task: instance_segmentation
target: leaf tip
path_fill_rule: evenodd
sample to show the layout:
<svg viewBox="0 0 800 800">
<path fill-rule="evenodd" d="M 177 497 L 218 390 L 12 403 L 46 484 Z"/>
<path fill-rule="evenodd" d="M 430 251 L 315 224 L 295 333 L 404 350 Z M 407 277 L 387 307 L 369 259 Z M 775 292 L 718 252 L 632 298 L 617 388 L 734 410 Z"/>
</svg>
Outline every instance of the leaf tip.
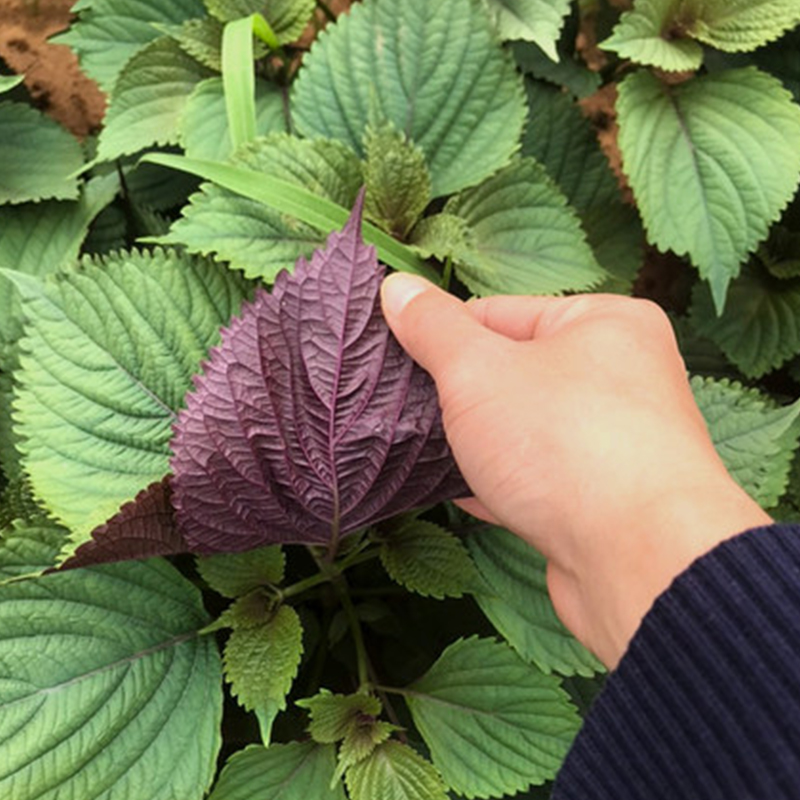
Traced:
<svg viewBox="0 0 800 800">
<path fill-rule="evenodd" d="M 362 185 L 358 193 L 352 209 L 351 214 L 345 227 L 342 232 L 351 232 L 360 238 L 362 229 L 364 209 L 367 185 Z"/>
</svg>

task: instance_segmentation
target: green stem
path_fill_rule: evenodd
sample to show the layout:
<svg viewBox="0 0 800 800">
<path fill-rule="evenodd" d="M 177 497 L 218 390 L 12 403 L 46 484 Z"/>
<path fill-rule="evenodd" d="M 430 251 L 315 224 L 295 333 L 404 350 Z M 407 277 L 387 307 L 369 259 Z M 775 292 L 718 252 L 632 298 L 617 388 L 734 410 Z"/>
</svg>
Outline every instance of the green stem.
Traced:
<svg viewBox="0 0 800 800">
<path fill-rule="evenodd" d="M 368 691 L 370 684 L 369 674 L 370 670 L 368 657 L 364 641 L 361 625 L 359 620 L 349 592 L 349 587 L 344 577 L 340 576 L 333 584 L 339 595 L 345 615 L 348 621 L 356 650 L 359 686 L 358 691 Z"/>
<path fill-rule="evenodd" d="M 400 586 L 380 586 L 382 587 L 362 588 L 353 589 L 351 593 L 354 598 L 368 598 L 377 597 L 381 598 L 399 596 L 408 596 L 408 590 Z"/>
<path fill-rule="evenodd" d="M 448 292 L 452 276 L 453 262 L 452 256 L 448 255 L 445 260 L 444 269 L 441 282 L 441 288 Z"/>
<path fill-rule="evenodd" d="M 379 549 L 375 548 L 366 551 L 362 550 L 355 551 L 344 558 L 337 564 L 338 569 L 343 572 L 348 569 L 354 566 L 369 561 L 379 556 Z"/>
<path fill-rule="evenodd" d="M 299 581 L 281 590 L 280 595 L 283 600 L 295 596 L 324 583 L 330 582 L 332 578 L 329 574 L 319 573 Z"/>
<path fill-rule="evenodd" d="M 401 729 L 397 735 L 401 742 L 407 744 L 408 740 L 403 726 L 385 689 L 377 685 L 377 677 L 372 669 L 371 674 L 373 686 L 381 701 L 385 712 L 391 723 Z"/>
<path fill-rule="evenodd" d="M 306 685 L 304 696 L 311 696 L 317 694 L 322 684 L 329 651 L 323 643 L 329 642 L 329 633 L 334 611 L 335 600 L 331 591 L 326 588 L 323 592 L 322 602 L 323 610 L 321 624 L 321 635 L 320 644 L 316 649 L 314 660 Z"/>
<path fill-rule="evenodd" d="M 418 694 L 414 692 L 403 688 L 380 685 L 377 685 L 373 688 L 377 691 L 383 692 L 389 694 L 399 695 L 405 697 Z"/>
<path fill-rule="evenodd" d="M 365 552 L 361 550 L 355 551 L 338 562 L 322 567 L 319 559 L 315 559 L 322 570 L 317 574 L 301 580 L 283 589 L 278 591 L 280 597 L 284 600 L 298 595 L 322 584 L 336 581 L 341 573 L 356 565 L 376 558 L 379 554 L 377 548 Z"/>
</svg>

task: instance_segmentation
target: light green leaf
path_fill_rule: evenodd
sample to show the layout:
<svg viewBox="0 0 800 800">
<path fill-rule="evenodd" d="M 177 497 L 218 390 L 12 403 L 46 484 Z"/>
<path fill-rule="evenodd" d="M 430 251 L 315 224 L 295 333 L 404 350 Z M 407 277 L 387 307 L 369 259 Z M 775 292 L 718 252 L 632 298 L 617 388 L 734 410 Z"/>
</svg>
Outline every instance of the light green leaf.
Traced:
<svg viewBox="0 0 800 800">
<path fill-rule="evenodd" d="M 469 536 L 467 543 L 475 563 L 486 584 L 486 589 L 474 597 L 478 604 L 495 627 L 525 660 L 533 663 L 543 671 L 549 673 L 554 671 L 566 675 L 590 676 L 604 669 L 599 661 L 569 633 L 557 617 L 547 590 L 545 559 L 533 548 L 511 532 L 498 527 L 487 526 Z"/>
<path fill-rule="evenodd" d="M 367 129 L 364 145 L 365 153 L 364 178 L 367 189 L 365 204 L 365 216 L 399 238 L 404 239 L 431 200 L 431 180 L 422 151 L 390 124 Z"/>
<path fill-rule="evenodd" d="M 401 3 L 384 0 L 370 0 L 356 4 L 321 35 L 304 62 L 294 89 L 292 113 L 298 131 L 304 135 L 339 139 L 363 156 L 362 140 L 369 121 L 390 121 L 424 151 L 431 175 L 433 195 L 439 197 L 478 183 L 506 164 L 516 149 L 524 118 L 524 104 L 520 81 L 509 53 L 502 51 L 492 35 L 481 0 L 405 0 Z"/>
<path fill-rule="evenodd" d="M 273 800 L 346 800 L 341 781 L 331 786 L 331 781 L 335 768 L 335 755 L 333 746 L 322 747 L 312 742 L 299 743 L 295 742 L 288 744 L 274 744 L 267 747 L 252 745 L 234 754 L 227 762 L 208 800 L 254 800 L 258 797 Z"/>
<path fill-rule="evenodd" d="M 473 637 L 450 645 L 425 675 L 403 693 L 417 727 L 430 749 L 433 762 L 450 788 L 468 798 L 502 797 L 542 783 L 553 776 L 560 766 L 580 723 L 578 715 L 555 677 L 546 675 L 524 661 L 507 645 L 490 640 Z"/>
<path fill-rule="evenodd" d="M 331 744 L 342 740 L 357 723 L 360 716 L 378 717 L 382 712 L 382 702 L 375 696 L 363 693 L 357 693 L 348 695 L 334 694 L 324 689 L 318 695 L 297 701 L 296 705 L 309 711 L 310 720 L 308 731 L 314 741 L 323 744 Z"/>
<path fill-rule="evenodd" d="M 686 0 L 690 15 L 694 10 L 696 17 L 688 27 L 689 34 L 699 40 L 720 50 L 731 52 L 751 51 L 777 39 L 800 23 L 800 4 L 795 0 Z"/>
<path fill-rule="evenodd" d="M 222 701 L 219 657 L 212 637 L 198 637 L 196 632 L 207 620 L 198 591 L 164 560 L 150 560 L 53 574 L 0 587 L 0 795 L 17 800 L 108 800 L 123 798 L 201 800 L 211 781 L 220 740 Z"/>
<path fill-rule="evenodd" d="M 465 191 L 449 200 L 444 209 L 445 213 L 461 217 L 468 223 L 472 235 L 467 247 L 454 253 L 458 276 L 475 294 L 557 294 L 565 291 L 588 289 L 606 277 L 587 244 L 578 219 L 542 166 L 529 157 L 516 161 L 477 187 Z"/>
<path fill-rule="evenodd" d="M 266 747 L 270 746 L 272 738 L 272 730 L 275 720 L 283 709 L 284 700 L 274 700 L 268 699 L 253 709 L 253 713 L 257 720 L 262 744 Z"/>
<path fill-rule="evenodd" d="M 564 20 L 570 9 L 570 0 L 484 0 L 488 12 L 502 40 L 525 40 L 534 42 L 554 61 L 558 61 L 556 46 L 559 39 Z"/>
<path fill-rule="evenodd" d="M 256 13 L 262 14 L 277 38 L 277 44 L 282 45 L 295 41 L 302 33 L 309 22 L 316 7 L 316 0 L 204 0 L 211 15 L 226 23 Z"/>
<path fill-rule="evenodd" d="M 643 65 L 654 66 L 667 71 L 694 71 L 701 67 L 703 60 L 703 49 L 698 43 L 685 37 L 685 28 L 682 17 L 686 3 L 682 0 L 636 0 L 633 9 L 623 14 L 611 37 L 599 44 L 602 48 L 616 52 L 620 57 L 630 59 Z"/>
<path fill-rule="evenodd" d="M 183 244 L 191 252 L 215 255 L 251 277 L 261 277 L 271 282 L 280 270 L 292 267 L 299 256 L 307 256 L 323 244 L 333 225 L 325 231 L 292 219 L 254 199 L 238 195 L 229 189 L 205 183 L 183 211 L 183 217 L 174 224 L 170 233 L 159 240 L 164 243 Z M 338 142 L 301 140 L 286 134 L 276 134 L 257 141 L 237 152 L 232 164 L 249 169 L 262 183 L 264 175 L 284 180 L 345 207 L 352 207 L 362 182 L 360 166 L 354 154 Z"/>
<path fill-rule="evenodd" d="M 0 94 L 10 91 L 19 85 L 24 81 L 24 75 L 0 75 Z"/>
<path fill-rule="evenodd" d="M 12 102 L 1 102 L 0 107 L 0 134 L 3 144 L 0 148 L 0 203 L 18 203 L 48 199 L 74 199 L 78 197 L 78 186 L 76 178 L 71 176 L 83 165 L 83 155 L 79 142 L 56 122 L 25 104 Z"/>
<path fill-rule="evenodd" d="M 350 767 L 345 775 L 350 800 L 447 800 L 448 796 L 445 785 L 433 765 L 408 746 L 395 741 L 389 741 L 381 744 L 366 758 Z"/>
<path fill-rule="evenodd" d="M 204 261 L 179 254 L 156 251 L 152 254 L 124 253 L 96 262 L 86 261 L 81 270 L 60 274 L 47 285 L 20 273 L 7 273 L 20 292 L 28 322 L 21 348 L 14 430 L 23 437 L 24 465 L 36 497 L 44 498 L 50 511 L 71 529 L 75 546 L 87 540 L 92 530 L 116 514 L 121 504 L 167 472 L 172 425 L 199 364 L 219 337 L 219 329 L 237 311 L 248 292 L 247 283 L 231 272 Z"/>
<path fill-rule="evenodd" d="M 99 136 L 97 156 L 99 161 L 112 160 L 122 155 L 132 154 L 154 145 L 177 144 L 179 140 L 180 122 L 190 93 L 201 81 L 212 76 L 212 72 L 190 57 L 172 38 L 162 37 L 145 46 L 126 64 L 115 85 L 106 115 L 104 127 Z"/>
<path fill-rule="evenodd" d="M 54 43 L 67 45 L 78 54 L 82 69 L 106 91 L 110 91 L 124 65 L 142 47 L 158 37 L 157 24 L 162 23 L 179 25 L 187 20 L 203 16 L 204 10 L 201 0 L 115 0 L 92 0 L 91 3 L 76 4 L 72 10 L 80 16 L 68 31 L 50 39 Z"/>
<path fill-rule="evenodd" d="M 281 547 L 276 544 L 240 553 L 220 554 L 197 558 L 197 568 L 202 578 L 216 591 L 226 597 L 233 598 L 240 597 L 255 589 L 268 584 L 280 584 L 283 579 L 285 564 L 285 556 Z"/>
<path fill-rule="evenodd" d="M 187 101 L 181 125 L 181 140 L 188 157 L 201 159 L 223 160 L 229 157 L 233 150 L 226 120 L 223 86 L 221 78 L 211 78 L 197 85 Z M 256 132 L 259 136 L 286 131 L 286 121 L 284 115 L 282 95 L 278 87 L 257 78 L 255 85 Z"/>
<path fill-rule="evenodd" d="M 361 179 L 360 172 L 349 167 L 356 157 L 342 145 L 334 142 L 306 141 L 287 136 L 282 143 L 273 136 L 262 142 L 258 141 L 235 156 L 247 163 L 265 164 L 265 169 L 281 176 L 265 181 L 260 169 L 158 154 L 147 155 L 147 161 L 188 171 L 214 183 L 219 187 L 254 202 L 246 205 L 231 205 L 228 195 L 207 188 L 203 191 L 210 199 L 206 208 L 199 197 L 194 198 L 195 205 L 200 204 L 204 211 L 212 211 L 201 225 L 188 230 L 182 226 L 159 242 L 184 243 L 194 251 L 222 253 L 217 241 L 247 222 L 245 218 L 251 215 L 257 221 L 249 223 L 250 235 L 274 240 L 277 245 L 289 241 L 279 264 L 277 251 L 264 256 L 264 243 L 258 244 L 266 261 L 255 268 L 246 268 L 248 261 L 258 259 L 258 254 L 249 242 L 252 254 L 248 256 L 232 243 L 227 254 L 249 274 L 275 275 L 281 266 L 285 268 L 292 266 L 287 254 L 300 251 L 291 239 L 298 239 L 310 246 L 312 235 L 305 226 L 311 226 L 318 231 L 319 241 L 331 231 L 342 227 L 349 217 L 352 201 L 344 208 L 340 201 L 328 199 L 326 192 L 345 194 Z M 436 273 L 409 248 L 369 223 L 363 223 L 362 232 L 365 241 L 376 246 L 379 259 L 388 265 L 436 280 Z M 203 240 L 202 225 L 215 226 L 214 241 Z M 296 218 L 299 222 L 276 217 L 274 212 Z M 187 210 L 187 220 L 198 221 L 194 213 Z"/>
<path fill-rule="evenodd" d="M 206 17 L 199 19 L 191 19 L 179 24 L 158 23 L 153 26 L 161 33 L 173 38 L 186 53 L 201 64 L 217 72 L 222 72 L 222 42 L 223 24 L 214 18 Z"/>
<path fill-rule="evenodd" d="M 697 403 L 704 416 L 714 443 L 725 465 L 736 481 L 764 508 L 770 508 L 776 504 L 786 488 L 793 453 L 797 446 L 800 427 L 796 424 L 800 414 L 800 401 L 788 406 L 779 407 L 770 399 L 757 390 L 745 388 L 737 382 L 693 377 L 691 383 Z"/>
<path fill-rule="evenodd" d="M 298 669 L 303 650 L 302 638 L 303 634 L 302 626 L 296 611 L 285 604 L 279 608 L 260 625 L 248 624 L 241 626 L 236 625 L 225 645 L 224 658 L 225 678 L 230 682 L 232 693 L 246 710 L 262 707 L 267 703 L 278 704 L 282 711 L 285 706 L 285 697 L 290 690 Z"/>
<path fill-rule="evenodd" d="M 723 309 L 728 284 L 739 272 L 739 264 L 767 235 L 768 229 L 795 192 L 800 174 L 800 109 L 777 80 L 753 67 L 703 76 L 671 88 L 643 70 L 628 77 L 620 85 L 618 106 L 620 129 L 619 141 L 626 170 L 652 243 L 682 255 L 687 253 L 711 286 L 717 311 Z"/>
<path fill-rule="evenodd" d="M 781 366 L 800 352 L 800 281 L 777 281 L 762 269 L 747 266 L 730 286 L 724 314 L 717 318 L 711 296 L 706 286 L 698 285 L 694 291 L 691 313 L 692 322 L 698 333 L 715 343 L 746 377 L 755 378 Z"/>
<path fill-rule="evenodd" d="M 481 587 L 480 578 L 467 550 L 459 539 L 448 531 L 435 524 L 418 520 L 414 520 L 404 525 L 398 530 L 391 533 L 381 547 L 380 558 L 390 577 L 409 590 L 422 595 L 442 599 L 446 597 L 460 597 L 469 592 L 478 591 Z"/>
<path fill-rule="evenodd" d="M 27 274 L 42 276 L 66 266 L 76 259 L 91 222 L 101 209 L 111 201 L 120 186 L 116 173 L 88 181 L 78 201 L 49 201 L 0 208 L 0 269 L 14 269 Z M 12 374 L 18 365 L 15 343 L 22 335 L 22 312 L 16 290 L 8 279 L 0 275 L 0 466 L 8 477 L 18 472 L 19 455 L 15 445 L 17 438 L 12 432 L 11 405 L 13 394 Z"/>
</svg>

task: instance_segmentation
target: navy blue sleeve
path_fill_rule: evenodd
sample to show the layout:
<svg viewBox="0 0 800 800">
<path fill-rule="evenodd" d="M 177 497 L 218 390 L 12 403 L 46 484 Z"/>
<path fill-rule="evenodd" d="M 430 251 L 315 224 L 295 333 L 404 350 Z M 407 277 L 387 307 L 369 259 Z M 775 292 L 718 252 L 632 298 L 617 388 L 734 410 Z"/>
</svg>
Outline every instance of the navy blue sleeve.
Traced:
<svg viewBox="0 0 800 800">
<path fill-rule="evenodd" d="M 695 562 L 657 599 L 589 714 L 559 774 L 552 797 L 556 800 L 791 800 L 800 799 L 800 525 L 775 525 L 748 531 L 725 542 Z"/>
</svg>

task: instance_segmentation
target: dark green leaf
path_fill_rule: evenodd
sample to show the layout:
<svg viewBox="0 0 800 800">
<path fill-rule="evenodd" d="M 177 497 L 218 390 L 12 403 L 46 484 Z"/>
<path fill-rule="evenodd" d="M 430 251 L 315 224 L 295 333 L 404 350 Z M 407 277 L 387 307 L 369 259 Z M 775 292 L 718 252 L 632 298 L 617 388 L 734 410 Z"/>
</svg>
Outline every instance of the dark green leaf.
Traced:
<svg viewBox="0 0 800 800">
<path fill-rule="evenodd" d="M 474 598 L 496 628 L 525 660 L 533 663 L 546 673 L 555 671 L 564 675 L 580 675 L 589 676 L 604 669 L 599 661 L 569 633 L 557 617 L 547 590 L 545 559 L 533 548 L 517 536 L 501 528 L 487 526 L 468 537 L 469 549 L 487 588 Z"/>
<path fill-rule="evenodd" d="M 559 767 L 580 724 L 579 717 L 555 677 L 546 675 L 524 661 L 507 645 L 486 639 L 471 638 L 451 644 L 424 676 L 404 692 L 413 719 L 430 750 L 433 762 L 450 788 L 468 797 L 503 797 L 552 778 Z"/>
<path fill-rule="evenodd" d="M 51 119 L 25 104 L 12 102 L 1 102 L 0 107 L 0 133 L 3 143 L 0 149 L 0 203 L 18 203 L 48 199 L 76 199 L 79 193 L 77 180 L 73 175 L 83 165 L 83 155 L 79 142 L 68 132 Z"/>
<path fill-rule="evenodd" d="M 701 284 L 695 288 L 692 301 L 691 320 L 698 333 L 714 342 L 746 377 L 755 378 L 781 366 L 800 352 L 800 280 L 780 281 L 769 275 L 762 267 L 748 266 L 731 284 L 724 313 L 717 317 L 709 288 Z"/>
<path fill-rule="evenodd" d="M 367 188 L 365 204 L 365 215 L 385 230 L 403 240 L 431 200 L 431 180 L 422 151 L 389 124 L 375 128 L 367 128 L 364 145 L 365 153 L 364 177 Z"/>
<path fill-rule="evenodd" d="M 4 666 L 0 689 L 0 796 L 21 800 L 62 797 L 95 800 L 112 797 L 157 800 L 201 800 L 211 781 L 220 740 L 222 700 L 219 658 L 212 638 L 196 635 L 207 620 L 198 591 L 165 561 L 153 560 L 71 571 L 0 586 L 0 662 Z"/>
<path fill-rule="evenodd" d="M 510 55 L 500 49 L 487 22 L 485 10 L 479 0 L 439 0 L 435 5 L 425 0 L 369 0 L 356 4 L 325 31 L 307 57 L 295 86 L 292 111 L 297 130 L 305 136 L 338 139 L 363 155 L 363 136 L 369 122 L 390 122 L 423 150 L 431 173 L 433 196 L 440 197 L 477 183 L 505 165 L 516 149 L 525 114 L 520 82 Z"/>
</svg>

